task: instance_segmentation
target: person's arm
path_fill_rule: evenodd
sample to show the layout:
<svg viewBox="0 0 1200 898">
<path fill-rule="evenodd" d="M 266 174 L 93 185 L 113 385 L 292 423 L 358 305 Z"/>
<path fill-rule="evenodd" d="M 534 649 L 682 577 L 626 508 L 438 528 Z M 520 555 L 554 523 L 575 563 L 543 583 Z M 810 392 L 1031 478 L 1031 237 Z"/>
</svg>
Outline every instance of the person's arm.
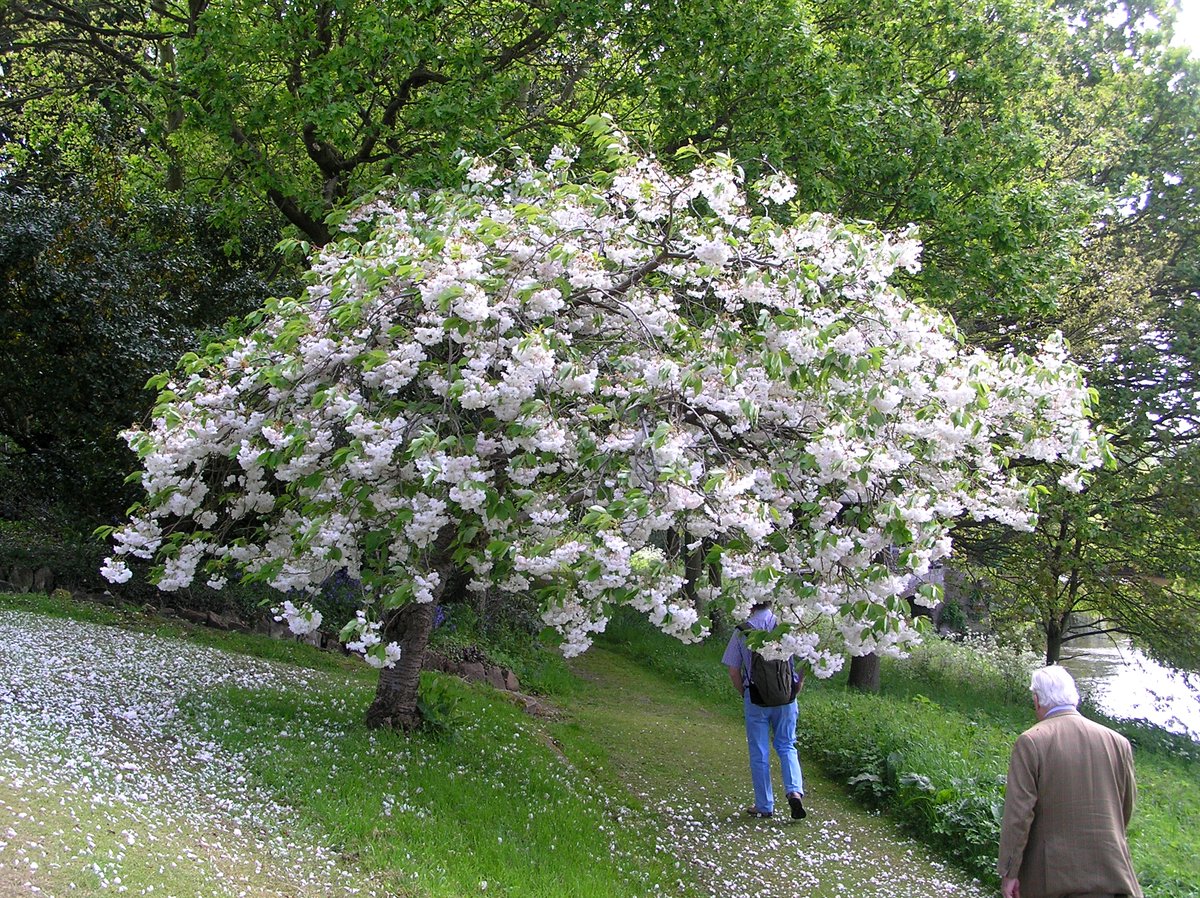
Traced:
<svg viewBox="0 0 1200 898">
<path fill-rule="evenodd" d="M 1123 791 L 1122 798 L 1124 823 L 1127 828 L 1132 817 L 1137 798 L 1136 780 L 1131 745 L 1126 741 L 1121 752 L 1123 768 Z"/>
<path fill-rule="evenodd" d="M 729 673 L 731 681 L 740 699 L 743 695 L 744 689 L 742 674 L 740 666 L 729 666 L 727 669 Z"/>
<path fill-rule="evenodd" d="M 997 871 L 1001 878 L 1003 898 L 1020 898 L 1018 877 L 1034 817 L 1037 800 L 1038 778 L 1038 763 L 1035 746 L 1030 738 L 1023 736 L 1016 741 L 1010 758 L 999 847 Z"/>
</svg>

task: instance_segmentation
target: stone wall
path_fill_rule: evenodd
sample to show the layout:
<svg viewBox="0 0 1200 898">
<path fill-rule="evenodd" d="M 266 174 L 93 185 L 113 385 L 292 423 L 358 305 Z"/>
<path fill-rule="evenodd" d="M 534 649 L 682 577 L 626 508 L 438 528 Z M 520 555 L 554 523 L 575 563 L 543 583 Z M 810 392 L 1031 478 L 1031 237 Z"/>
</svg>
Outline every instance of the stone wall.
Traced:
<svg viewBox="0 0 1200 898">
<path fill-rule="evenodd" d="M 40 566 L 35 569 L 17 564 L 5 569 L 0 569 L 0 592 L 6 592 L 22 594 L 31 592 L 48 593 L 52 592 L 55 586 L 55 579 L 53 571 L 49 567 Z"/>
</svg>

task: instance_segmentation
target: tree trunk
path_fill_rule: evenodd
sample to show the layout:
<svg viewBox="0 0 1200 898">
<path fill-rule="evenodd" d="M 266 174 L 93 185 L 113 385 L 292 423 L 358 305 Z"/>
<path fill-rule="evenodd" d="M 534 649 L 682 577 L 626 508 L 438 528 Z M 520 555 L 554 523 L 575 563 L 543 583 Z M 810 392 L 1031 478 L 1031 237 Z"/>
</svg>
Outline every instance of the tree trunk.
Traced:
<svg viewBox="0 0 1200 898">
<path fill-rule="evenodd" d="M 420 725 L 421 718 L 417 703 L 420 675 L 435 614 L 435 602 L 409 604 L 400 612 L 403 629 L 401 640 L 402 655 L 393 667 L 381 669 L 376 695 L 367 713 L 366 723 L 371 728 L 388 727 L 410 731 Z"/>
<path fill-rule="evenodd" d="M 1063 641 L 1063 621 L 1057 616 L 1053 615 L 1047 620 L 1046 635 L 1046 651 L 1045 660 L 1047 665 L 1057 664 L 1061 656 Z"/>
<path fill-rule="evenodd" d="M 848 683 L 849 687 L 863 692 L 878 693 L 880 689 L 880 657 L 874 653 L 861 656 L 852 656 Z"/>
<path fill-rule="evenodd" d="M 690 551 L 686 551 L 686 543 L 692 538 L 685 530 L 681 537 L 685 543 L 685 577 L 684 594 L 702 616 L 706 610 L 698 598 L 697 589 L 704 572 L 704 558 L 705 554 L 703 544 Z"/>
</svg>

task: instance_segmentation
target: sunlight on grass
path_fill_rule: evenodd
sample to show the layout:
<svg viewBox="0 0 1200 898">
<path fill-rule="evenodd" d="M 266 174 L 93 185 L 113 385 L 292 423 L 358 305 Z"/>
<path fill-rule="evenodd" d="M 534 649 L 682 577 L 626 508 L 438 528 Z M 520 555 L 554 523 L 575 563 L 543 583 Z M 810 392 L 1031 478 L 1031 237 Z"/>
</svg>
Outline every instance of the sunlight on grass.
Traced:
<svg viewBox="0 0 1200 898">
<path fill-rule="evenodd" d="M 572 766 L 563 751 L 540 734 L 536 724 L 496 694 L 428 673 L 425 680 L 442 679 L 456 694 L 457 706 L 445 737 L 367 730 L 362 722 L 371 695 L 368 689 L 225 691 L 203 700 L 190 713 L 190 724 L 245 760 L 248 769 L 275 794 L 285 796 L 303 819 L 321 828 L 370 875 L 381 874 L 390 886 L 416 888 L 422 896 L 455 896 L 479 891 L 486 880 L 488 894 L 535 896 L 611 896 L 680 892 L 666 872 L 669 864 L 642 835 L 647 819 L 594 767 L 586 771 Z"/>
<path fill-rule="evenodd" d="M 185 820 L 169 819 L 150 804 L 134 808 L 111 804 L 60 785 L 37 782 L 13 773 L 15 765 L 0 756 L 0 895 L 6 880 L 28 895 L 154 894 L 159 893 L 181 898 L 312 896 L 326 894 L 320 884 L 308 885 L 273 869 L 273 864 L 230 831 L 218 833 Z M 205 850 L 214 839 L 222 841 L 226 849 L 219 852 Z"/>
</svg>

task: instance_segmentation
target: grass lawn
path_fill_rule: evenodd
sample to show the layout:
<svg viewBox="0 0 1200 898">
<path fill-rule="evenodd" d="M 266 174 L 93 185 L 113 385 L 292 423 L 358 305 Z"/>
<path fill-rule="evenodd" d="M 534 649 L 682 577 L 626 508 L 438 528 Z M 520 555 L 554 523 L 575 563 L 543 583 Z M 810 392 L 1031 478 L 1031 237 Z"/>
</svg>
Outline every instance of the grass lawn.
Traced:
<svg viewBox="0 0 1200 898">
<path fill-rule="evenodd" d="M 858 808 L 814 770 L 807 771 L 812 815 L 808 821 L 750 821 L 739 814 L 749 788 L 739 714 L 602 650 L 583 660 L 557 720 L 533 719 L 501 693 L 436 674 L 425 675 L 424 692 L 445 729 L 412 737 L 366 729 L 362 723 L 374 673 L 345 659 L 260 637 L 196 629 L 125 610 L 80 606 L 47 597 L 0 597 L 0 618 L 11 634 L 31 635 L 28 648 L 10 635 L 6 642 L 9 677 L 34 654 L 48 682 L 62 675 L 77 703 L 93 705 L 63 721 L 49 708 L 32 726 L 29 713 L 8 718 L 17 746 L 0 760 L 0 894 L 106 894 L 123 885 L 128 894 L 225 895 L 527 896 L 780 895 L 876 895 L 977 894 L 973 886 L 898 833 L 893 825 Z M 178 688 L 177 712 L 160 722 L 143 709 L 136 740 L 127 736 L 122 721 L 152 679 L 161 689 Z M 147 739 L 176 745 L 171 763 L 157 763 L 149 787 L 120 770 L 139 766 Z M 208 680 L 214 670 L 159 667 L 159 659 L 243 672 L 234 681 Z M 170 779 L 196 767 L 229 780 L 205 785 Z M 162 804 L 165 795 L 198 789 L 193 810 Z M 0 679 L 0 686 L 31 710 L 35 691 Z M 102 681 L 129 664 L 132 682 Z M 312 870 L 302 870 L 305 846 L 311 848 Z M 82 679 L 97 689 L 90 695 L 77 692 Z M 115 715 L 95 735 L 86 727 Z M 19 755 L 37 740 L 33 758 Z"/>
</svg>

